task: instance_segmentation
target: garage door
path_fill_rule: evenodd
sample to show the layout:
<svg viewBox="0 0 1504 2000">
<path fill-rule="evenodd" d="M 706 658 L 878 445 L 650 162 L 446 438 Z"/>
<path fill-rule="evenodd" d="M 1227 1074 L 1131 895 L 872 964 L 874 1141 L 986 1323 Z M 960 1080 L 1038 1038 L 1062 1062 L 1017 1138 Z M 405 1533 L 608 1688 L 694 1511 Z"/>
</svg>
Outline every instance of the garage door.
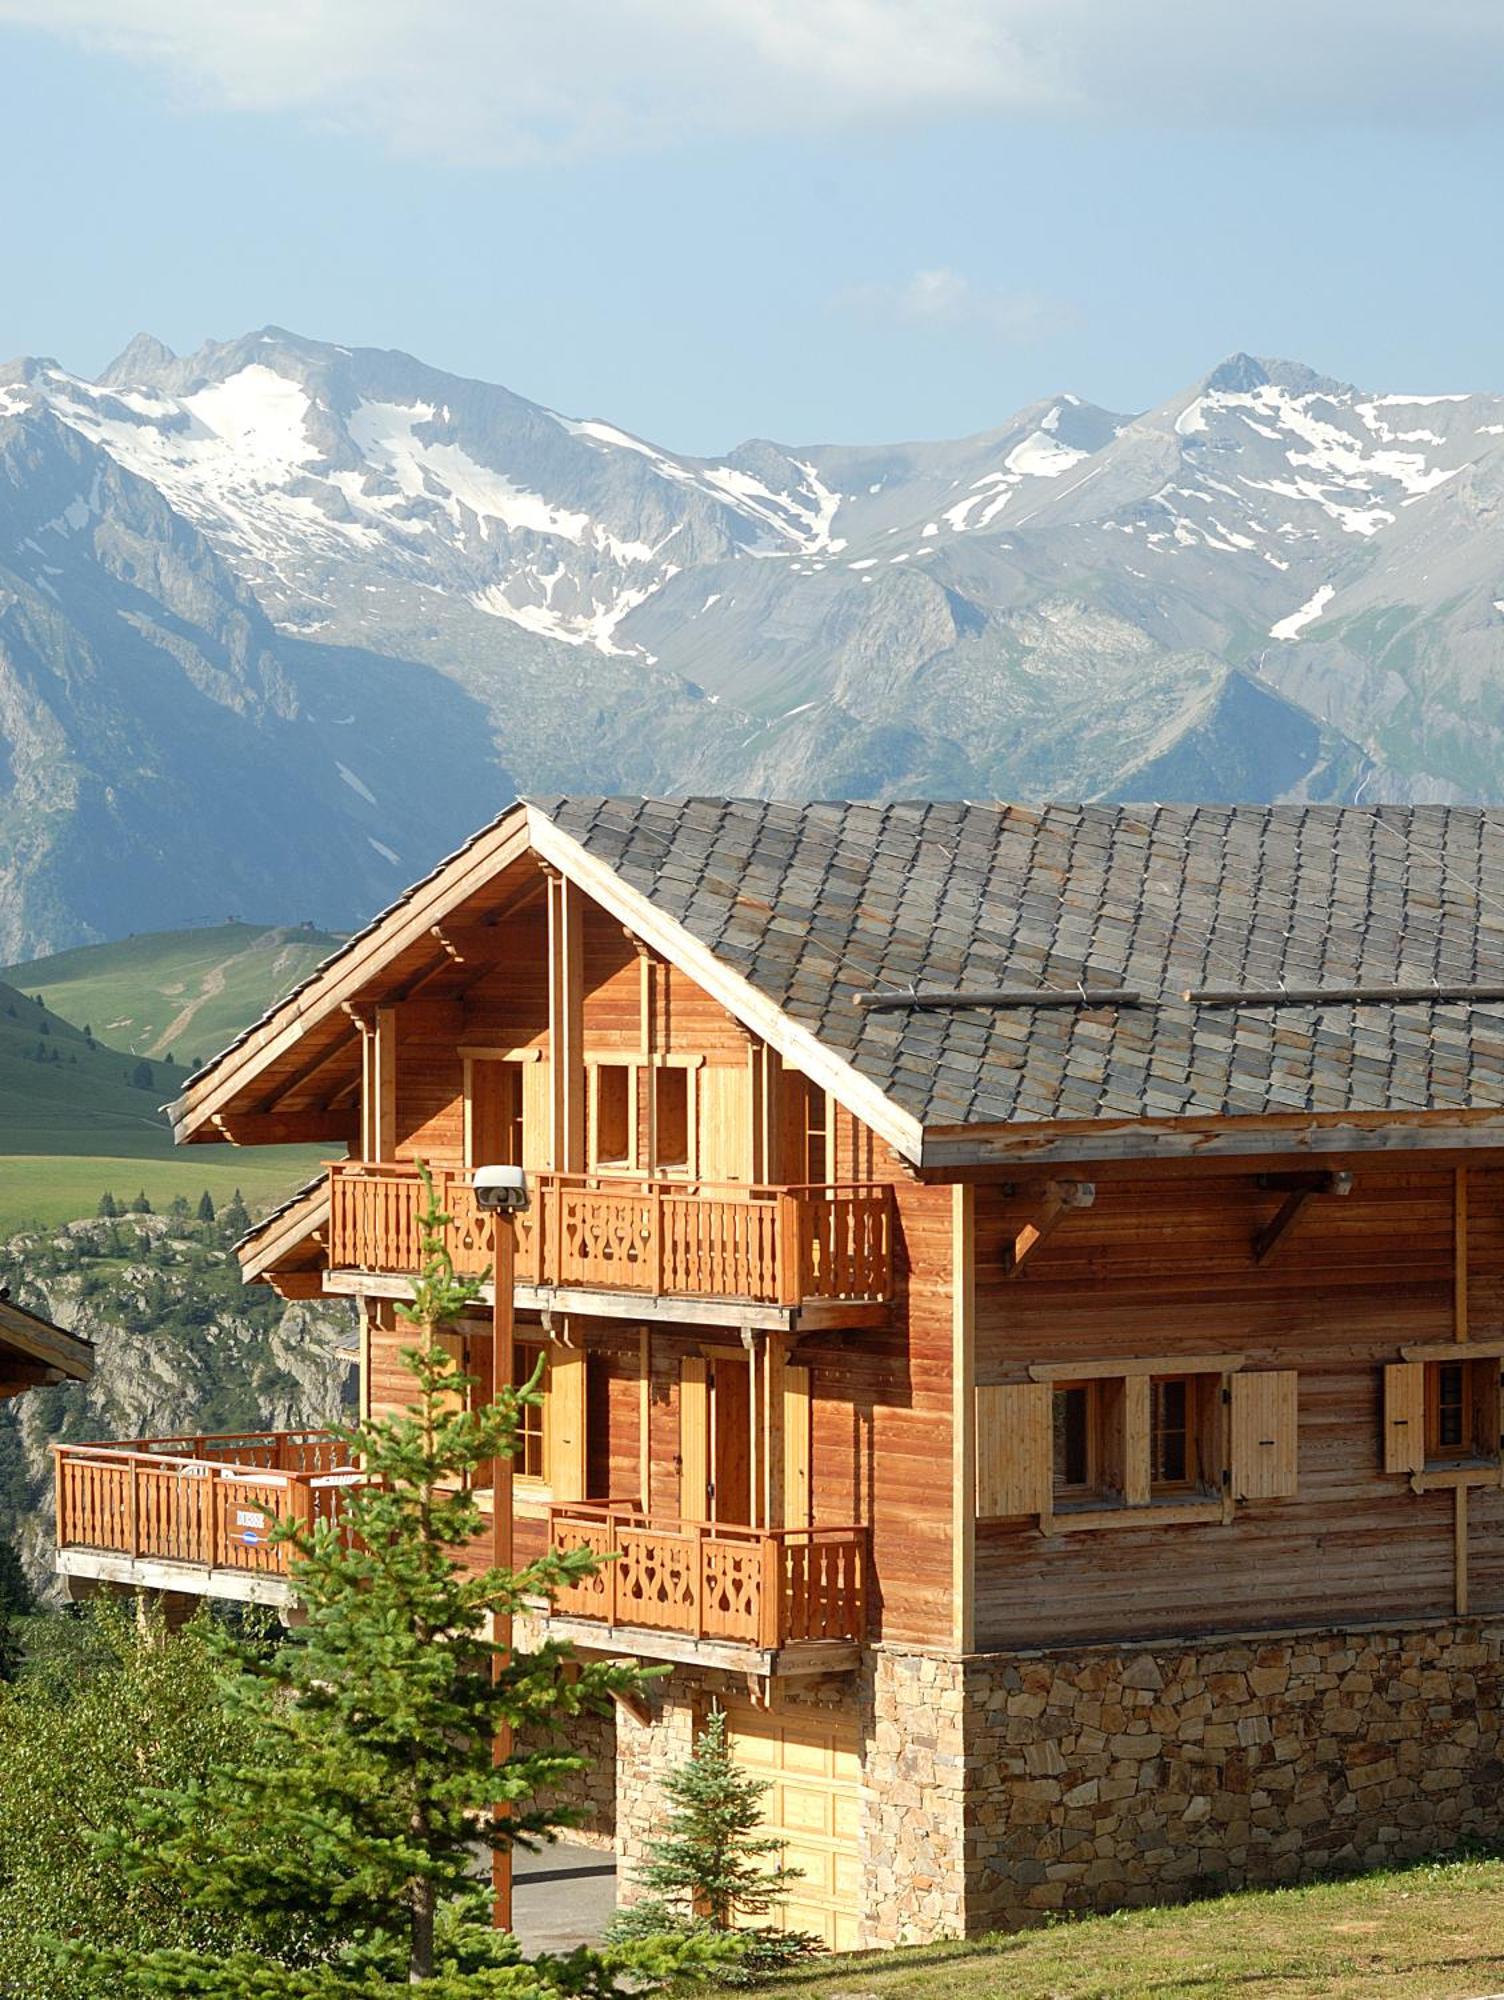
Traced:
<svg viewBox="0 0 1504 2000">
<path fill-rule="evenodd" d="M 811 1931 L 834 1950 L 855 1949 L 858 1942 L 861 1883 L 858 1847 L 860 1762 L 856 1722 L 800 1708 L 755 1709 L 748 1703 L 727 1704 L 728 1739 L 735 1763 L 770 1784 L 763 1806 L 769 1830 L 782 1837 L 784 1863 L 801 1871 L 801 1879 L 789 1885 L 788 1898 L 769 1915 L 787 1928 Z"/>
</svg>

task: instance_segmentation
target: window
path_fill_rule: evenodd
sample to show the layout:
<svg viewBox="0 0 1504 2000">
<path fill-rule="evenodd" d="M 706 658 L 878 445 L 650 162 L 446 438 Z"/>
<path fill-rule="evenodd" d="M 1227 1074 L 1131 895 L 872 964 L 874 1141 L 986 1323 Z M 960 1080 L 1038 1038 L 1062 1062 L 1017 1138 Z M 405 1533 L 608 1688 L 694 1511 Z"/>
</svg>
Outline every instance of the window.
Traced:
<svg viewBox="0 0 1504 2000">
<path fill-rule="evenodd" d="M 1047 1363 L 1033 1364 L 1038 1380 L 976 1386 L 976 1495 L 978 1519 L 1039 1515 L 1048 1531 L 1102 1528 L 1139 1516 L 1185 1523 L 1222 1519 L 1233 1503 L 1285 1498 L 1298 1491 L 1298 1376 L 1294 1370 L 1242 1370 L 1242 1355 L 1190 1359 L 1178 1374 L 1151 1374 L 1143 1364 L 1104 1365 L 1077 1361 L 1074 1380 Z"/>
<path fill-rule="evenodd" d="M 681 1067 L 661 1067 L 654 1070 L 654 1106 L 655 1166 L 660 1169 L 687 1171 L 690 1167 L 690 1083 L 688 1070 Z"/>
<path fill-rule="evenodd" d="M 1100 1472 L 1099 1384 L 1089 1382 L 1056 1384 L 1052 1403 L 1053 1483 L 1056 1498 L 1065 1503 L 1097 1496 Z"/>
<path fill-rule="evenodd" d="M 517 1341 L 514 1347 L 514 1386 L 520 1388 L 530 1381 L 541 1360 L 544 1368 L 536 1388 L 542 1401 L 524 1405 L 521 1410 L 513 1468 L 514 1476 L 542 1481 L 548 1479 L 547 1427 L 549 1380 L 548 1349 L 541 1343 Z"/>
<path fill-rule="evenodd" d="M 1497 1359 L 1432 1363 L 1426 1374 L 1426 1463 L 1449 1463 L 1485 1456 L 1496 1456 L 1499 1449 L 1497 1396 L 1499 1365 Z"/>
<path fill-rule="evenodd" d="M 825 1091 L 813 1083 L 807 1083 L 804 1090 L 803 1178 L 806 1185 L 821 1186 L 828 1183 L 828 1101 Z"/>
<path fill-rule="evenodd" d="M 630 1165 L 635 1153 L 633 1128 L 635 1099 L 633 1070 L 628 1064 L 602 1063 L 593 1067 L 594 1090 L 592 1139 L 595 1164 Z"/>
<path fill-rule="evenodd" d="M 1198 1471 L 1196 1440 L 1194 1429 L 1195 1393 L 1191 1377 L 1152 1377 L 1150 1388 L 1150 1492 L 1187 1490 L 1196 1484 Z"/>
</svg>

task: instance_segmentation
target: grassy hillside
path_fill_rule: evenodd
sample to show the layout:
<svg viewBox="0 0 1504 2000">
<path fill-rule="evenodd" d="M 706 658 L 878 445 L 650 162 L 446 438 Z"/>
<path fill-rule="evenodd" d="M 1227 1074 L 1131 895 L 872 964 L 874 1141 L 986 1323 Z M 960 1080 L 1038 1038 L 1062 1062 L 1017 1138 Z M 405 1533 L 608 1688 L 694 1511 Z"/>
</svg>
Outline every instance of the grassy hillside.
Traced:
<svg viewBox="0 0 1504 2000">
<path fill-rule="evenodd" d="M 193 1199 L 207 1186 L 219 1203 L 239 1185 L 252 1208 L 274 1199 L 316 1170 L 320 1148 L 239 1149 L 222 1145 L 175 1148 L 158 1107 L 177 1093 L 186 1072 L 182 1065 L 155 1062 L 107 1044 L 12 985 L 0 983 L 0 1214 L 0 1236 L 33 1223 L 48 1225 L 92 1213 L 104 1188 L 128 1198 L 144 1187 L 155 1207 L 163 1207 L 179 1192 Z"/>
<path fill-rule="evenodd" d="M 173 1053 L 181 1076 L 208 1059 L 336 949 L 341 939 L 309 927 L 272 927 L 233 923 L 210 928 L 143 934 L 112 943 L 88 946 L 6 969 L 3 976 L 75 1024 L 89 1024 L 98 1039 L 136 1055 L 159 1060 Z"/>
<path fill-rule="evenodd" d="M 1301 1889 L 1231 1895 L 1182 1907 L 1147 1909 L 1062 1923 L 1020 1935 L 905 1950 L 872 1957 L 818 1961 L 762 1986 L 767 2000 L 1043 2000 L 1254 2000 L 1474 2000 L 1482 1994 L 1497 1999 L 1504 1976 L 1504 1943 L 1499 1920 L 1504 1864 L 1496 1858 L 1429 1863 Z"/>
</svg>

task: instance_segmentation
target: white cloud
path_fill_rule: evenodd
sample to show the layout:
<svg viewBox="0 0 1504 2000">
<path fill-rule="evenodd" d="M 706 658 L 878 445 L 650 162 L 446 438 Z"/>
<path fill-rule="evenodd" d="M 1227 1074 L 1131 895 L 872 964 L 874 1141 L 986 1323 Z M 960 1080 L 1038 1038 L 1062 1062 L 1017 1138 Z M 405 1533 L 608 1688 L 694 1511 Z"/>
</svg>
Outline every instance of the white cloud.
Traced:
<svg viewBox="0 0 1504 2000">
<path fill-rule="evenodd" d="M 1492 115 L 1504 76 L 1504 9 L 1492 0 L 1267 0 L 1252 14 L 1245 0 L 0 0 L 0 18 L 158 69 L 189 105 L 298 115 L 314 125 L 375 140 L 395 151 L 482 165 L 566 158 L 738 133 L 823 132 L 835 126 L 981 115 L 1200 125 L 1376 119 L 1410 123 Z"/>
<path fill-rule="evenodd" d="M 966 329 L 983 332 L 1009 342 L 1026 343 L 1061 332 L 1076 322 L 1074 307 L 1025 291 L 1006 291 L 977 285 L 962 273 L 944 266 L 920 270 L 901 283 L 872 283 L 849 287 L 835 296 L 835 305 L 908 326 L 937 329 Z"/>
</svg>

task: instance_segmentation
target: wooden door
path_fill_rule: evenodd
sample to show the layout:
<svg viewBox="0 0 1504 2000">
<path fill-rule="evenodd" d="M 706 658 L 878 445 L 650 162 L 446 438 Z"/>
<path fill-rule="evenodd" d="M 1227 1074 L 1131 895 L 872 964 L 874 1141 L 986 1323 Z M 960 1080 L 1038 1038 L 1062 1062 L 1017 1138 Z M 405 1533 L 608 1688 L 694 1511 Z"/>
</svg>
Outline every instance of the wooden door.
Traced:
<svg viewBox="0 0 1504 2000">
<path fill-rule="evenodd" d="M 521 1065 L 510 1061 L 476 1058 L 468 1062 L 469 1092 L 467 1127 L 467 1167 L 483 1165 L 519 1165 L 523 1163 L 523 1115 Z"/>
<path fill-rule="evenodd" d="M 680 1456 L 680 1512 L 683 1519 L 752 1526 L 752 1401 L 749 1366 L 745 1355 L 729 1354 L 687 1358 L 682 1364 L 679 1391 Z"/>
<path fill-rule="evenodd" d="M 752 1404 L 749 1366 L 746 1357 L 716 1357 L 710 1363 L 708 1384 L 710 1433 L 708 1458 L 710 1474 L 708 1519 L 738 1525 L 752 1525 Z"/>
</svg>

